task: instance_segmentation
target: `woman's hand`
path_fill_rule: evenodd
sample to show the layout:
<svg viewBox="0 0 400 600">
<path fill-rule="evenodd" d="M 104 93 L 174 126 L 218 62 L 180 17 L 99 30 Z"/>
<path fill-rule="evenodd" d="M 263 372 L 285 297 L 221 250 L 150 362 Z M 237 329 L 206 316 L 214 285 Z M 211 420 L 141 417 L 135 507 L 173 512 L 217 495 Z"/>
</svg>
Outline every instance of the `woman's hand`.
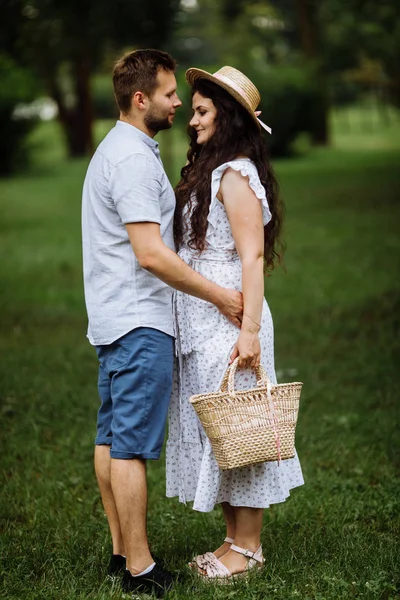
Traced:
<svg viewBox="0 0 400 600">
<path fill-rule="evenodd" d="M 239 356 L 238 366 L 241 368 L 253 368 L 258 367 L 260 363 L 261 349 L 257 327 L 248 327 L 243 326 L 230 358 L 230 364 Z"/>
</svg>

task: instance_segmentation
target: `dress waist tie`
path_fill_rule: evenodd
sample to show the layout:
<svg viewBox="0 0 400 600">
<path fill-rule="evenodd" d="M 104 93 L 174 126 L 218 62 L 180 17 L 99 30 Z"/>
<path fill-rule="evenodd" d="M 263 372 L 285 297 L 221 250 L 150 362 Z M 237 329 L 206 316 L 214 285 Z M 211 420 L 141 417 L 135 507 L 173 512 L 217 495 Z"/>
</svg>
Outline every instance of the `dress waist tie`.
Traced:
<svg viewBox="0 0 400 600">
<path fill-rule="evenodd" d="M 184 246 L 178 251 L 178 256 L 187 263 L 194 261 L 195 262 L 232 262 L 241 261 L 236 249 L 230 250 L 207 248 L 200 252 L 200 251 Z"/>
</svg>

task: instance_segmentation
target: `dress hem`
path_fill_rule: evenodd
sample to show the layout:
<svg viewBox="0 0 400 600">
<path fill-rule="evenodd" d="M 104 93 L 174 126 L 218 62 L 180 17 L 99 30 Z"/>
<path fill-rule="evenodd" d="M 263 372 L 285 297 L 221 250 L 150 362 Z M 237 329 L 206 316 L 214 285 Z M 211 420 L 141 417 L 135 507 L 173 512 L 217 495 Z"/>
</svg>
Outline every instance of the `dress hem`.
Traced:
<svg viewBox="0 0 400 600">
<path fill-rule="evenodd" d="M 216 506 L 224 502 L 228 503 L 231 506 L 236 507 L 257 508 L 266 509 L 275 504 L 279 504 L 284 502 L 291 496 L 290 491 L 304 485 L 304 481 L 297 484 L 292 487 L 287 491 L 287 495 L 280 499 L 272 500 L 268 503 L 260 503 L 256 505 L 254 502 L 250 503 L 240 503 L 230 502 L 229 499 L 222 499 L 215 503 L 213 507 L 209 508 L 202 508 L 194 506 L 190 507 L 195 511 L 205 513 L 212 512 Z M 181 503 L 186 505 L 188 503 L 195 503 L 195 499 L 187 499 L 184 501 L 179 498 L 179 493 L 167 493 L 166 496 L 168 498 L 178 498 Z"/>
</svg>

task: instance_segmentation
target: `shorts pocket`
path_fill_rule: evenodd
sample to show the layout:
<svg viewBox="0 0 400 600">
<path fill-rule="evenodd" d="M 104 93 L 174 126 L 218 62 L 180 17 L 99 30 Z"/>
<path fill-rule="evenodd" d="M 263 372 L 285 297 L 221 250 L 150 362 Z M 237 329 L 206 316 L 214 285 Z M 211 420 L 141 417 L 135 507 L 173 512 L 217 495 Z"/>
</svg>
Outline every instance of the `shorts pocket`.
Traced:
<svg viewBox="0 0 400 600">
<path fill-rule="evenodd" d="M 123 343 L 123 337 L 111 344 L 97 347 L 96 348 L 100 364 L 109 375 L 114 372 L 126 366 L 129 356 L 129 346 Z"/>
</svg>

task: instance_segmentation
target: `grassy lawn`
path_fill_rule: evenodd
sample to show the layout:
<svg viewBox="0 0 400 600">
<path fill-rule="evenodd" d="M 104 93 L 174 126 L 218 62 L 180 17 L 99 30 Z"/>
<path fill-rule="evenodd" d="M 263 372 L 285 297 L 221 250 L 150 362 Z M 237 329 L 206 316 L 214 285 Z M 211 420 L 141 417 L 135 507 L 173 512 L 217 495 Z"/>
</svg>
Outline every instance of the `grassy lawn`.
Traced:
<svg viewBox="0 0 400 600">
<path fill-rule="evenodd" d="M 184 569 L 187 558 L 218 546 L 225 532 L 218 509 L 205 516 L 164 497 L 164 461 L 149 464 L 149 536 L 155 553 L 166 558 L 167 566 L 183 576 L 168 597 L 173 600 L 234 598 L 238 600 L 332 600 L 400 598 L 399 553 L 400 515 L 399 388 L 400 240 L 399 121 L 372 131 L 359 129 L 349 134 L 338 116 L 333 115 L 334 147 L 315 150 L 299 158 L 275 163 L 287 209 L 286 236 L 288 247 L 285 273 L 277 272 L 266 281 L 266 295 L 275 320 L 276 363 L 280 380 L 302 380 L 304 384 L 297 436 L 297 446 L 306 482 L 287 502 L 265 511 L 262 542 L 267 565 L 262 575 L 220 590 L 201 585 Z M 0 412 L 1 416 L 0 557 L 0 598 L 19 600 L 121 600 L 119 588 L 106 581 L 105 572 L 110 550 L 108 531 L 92 468 L 93 443 L 97 405 L 95 353 L 85 338 L 86 322 L 82 285 L 80 227 L 80 194 L 87 161 L 65 161 L 52 123 L 36 132 L 34 140 L 39 146 L 33 168 L 22 177 L 0 181 Z M 182 146 L 174 163 L 173 178 L 184 159 Z M 108 125 L 99 124 L 99 137 Z"/>
</svg>

